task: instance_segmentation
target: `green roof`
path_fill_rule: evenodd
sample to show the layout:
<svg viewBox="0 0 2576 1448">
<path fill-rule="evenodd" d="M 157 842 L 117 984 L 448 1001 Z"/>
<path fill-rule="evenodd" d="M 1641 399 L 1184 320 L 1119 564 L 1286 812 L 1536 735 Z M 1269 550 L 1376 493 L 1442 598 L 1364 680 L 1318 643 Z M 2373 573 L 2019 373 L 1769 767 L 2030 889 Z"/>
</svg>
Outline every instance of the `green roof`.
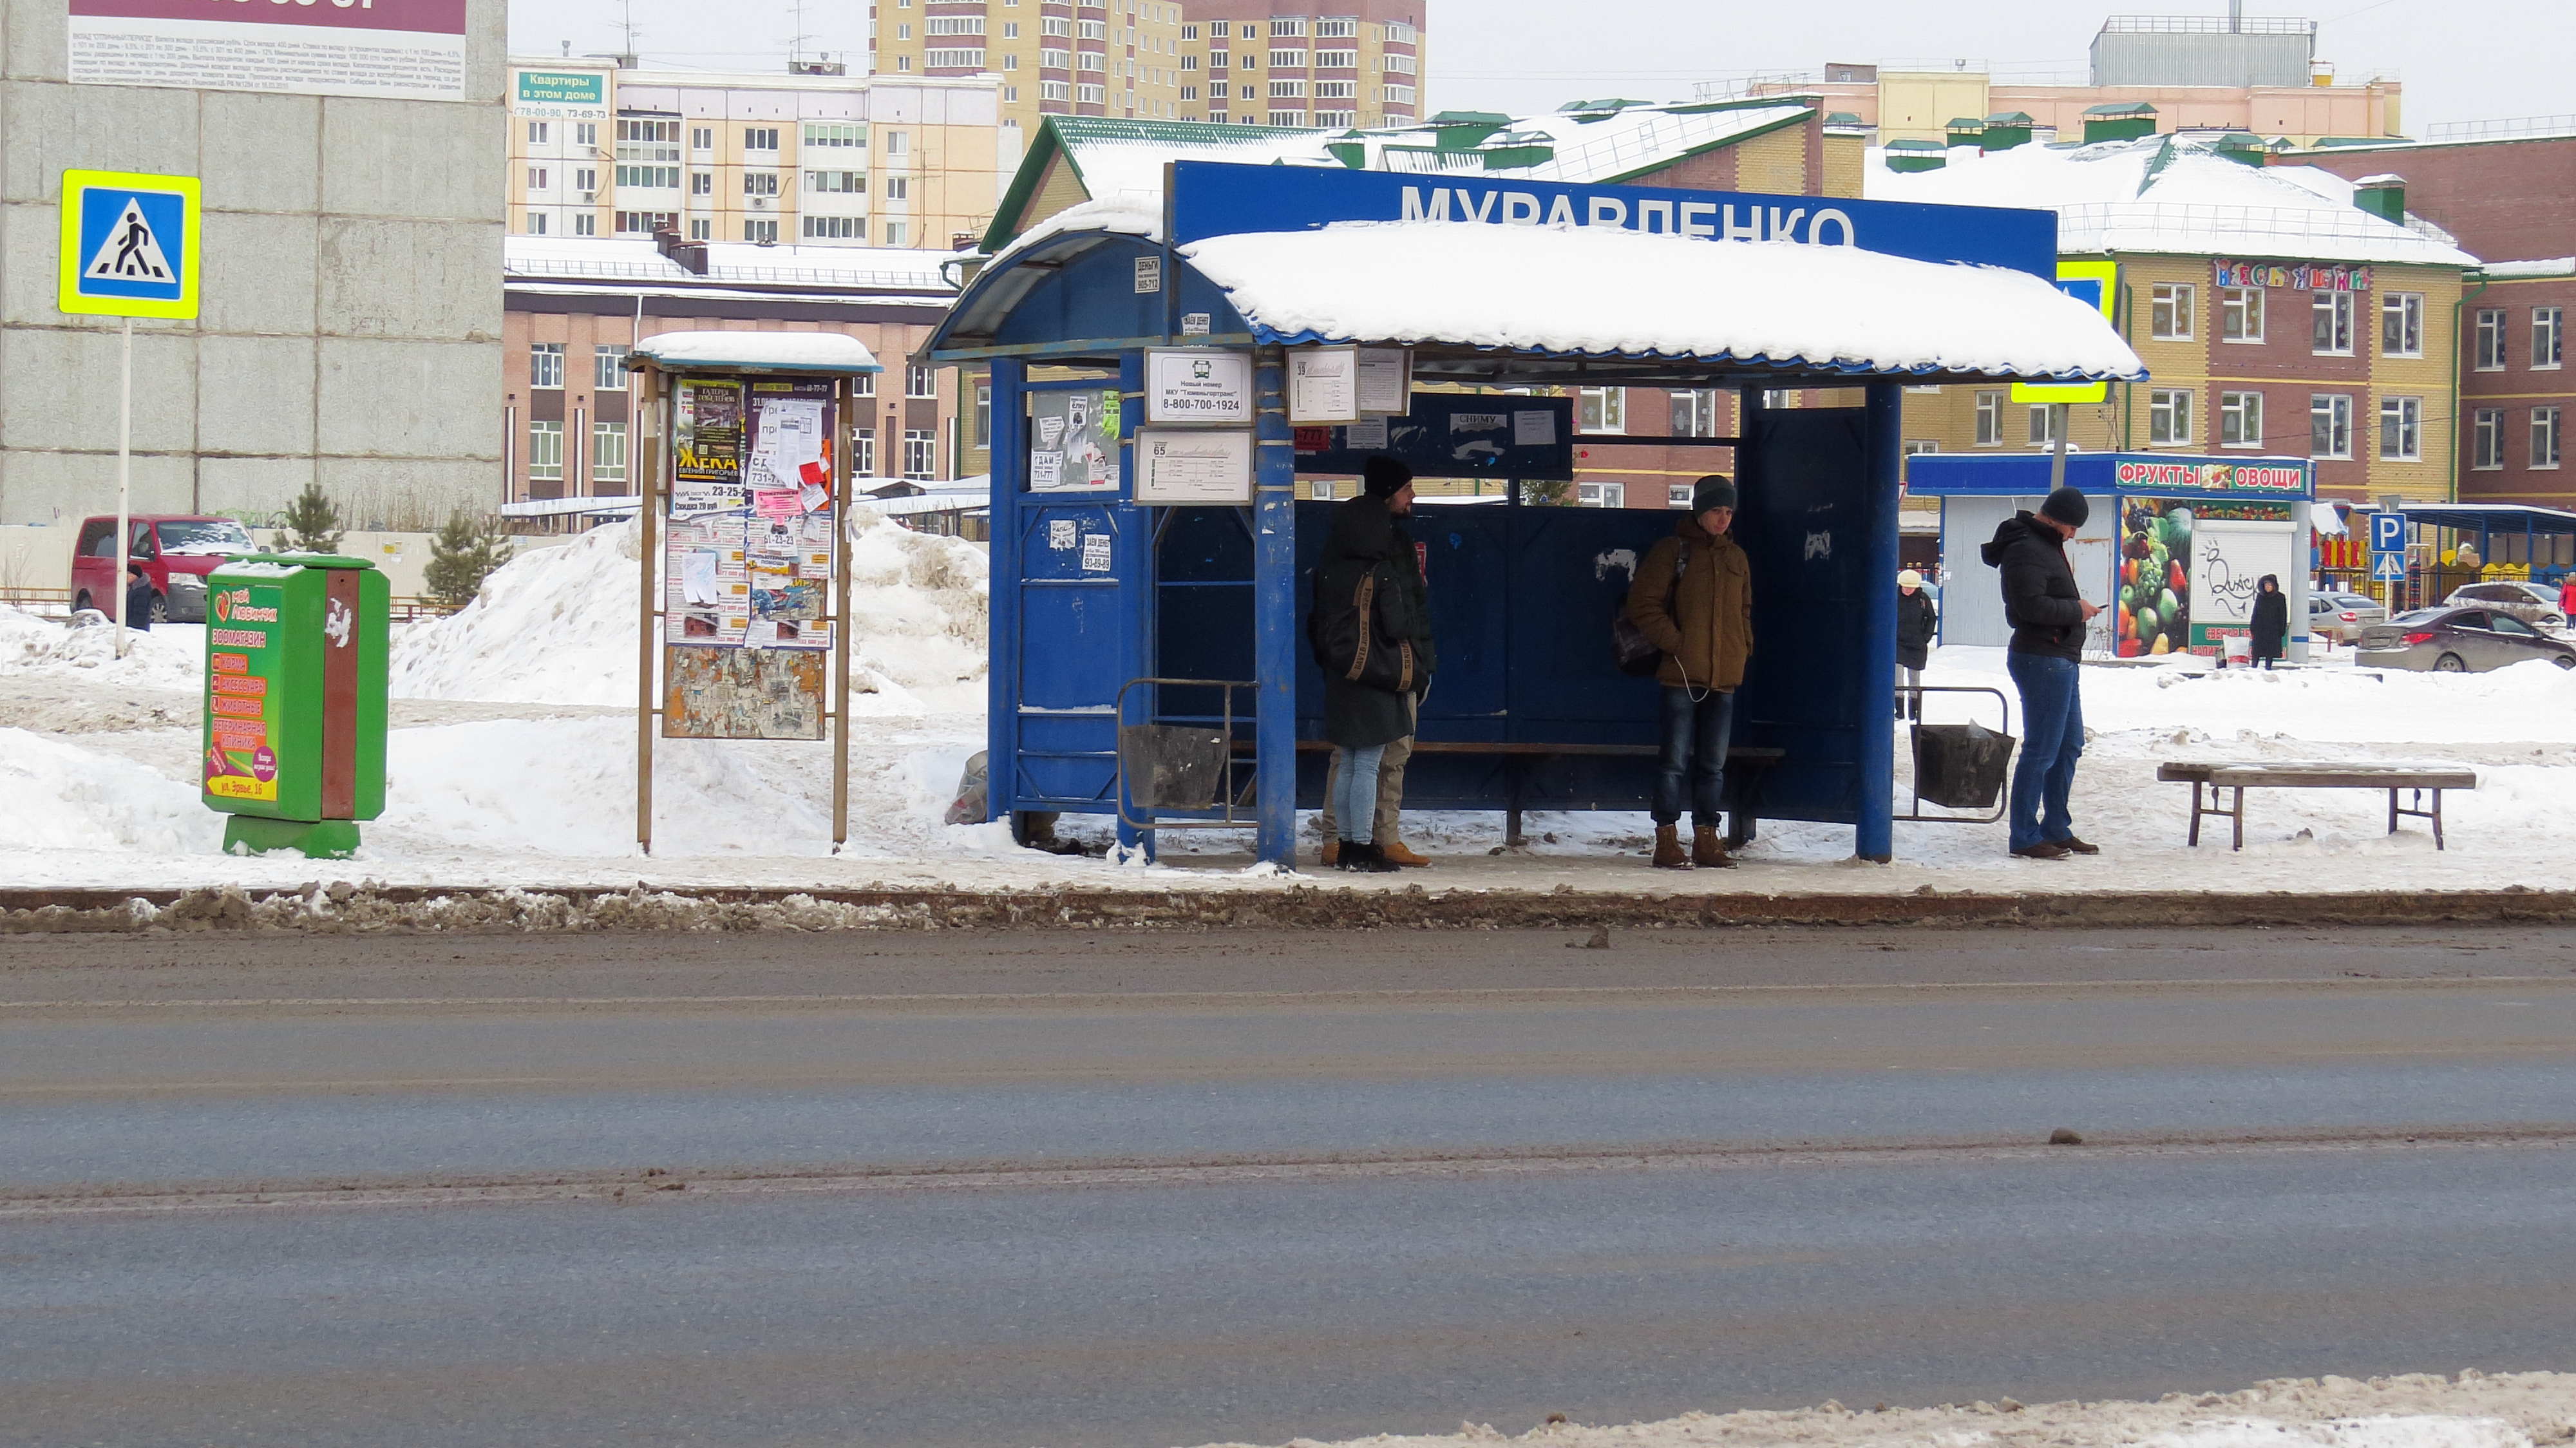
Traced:
<svg viewBox="0 0 2576 1448">
<path fill-rule="evenodd" d="M 1987 117 L 1982 124 L 1989 127 L 2002 126 L 2030 126 L 2036 124 L 2035 118 L 2023 112 L 2015 111 L 1995 114 Z"/>
<path fill-rule="evenodd" d="M 1138 141 L 1207 145 L 1224 145 L 1279 137 L 1314 135 L 1310 128 L 1187 121 L 1141 120 L 1122 117 L 1049 115 L 1043 119 L 995 212 L 981 245 L 988 254 L 1007 244 L 1015 233 L 1006 229 L 1026 206 L 1053 156 L 1064 153 L 1079 179 L 1081 175 L 1078 147 L 1085 142 Z"/>
<path fill-rule="evenodd" d="M 1444 111 L 1434 115 L 1422 124 L 1436 127 L 1458 125 L 1485 125 L 1502 126 L 1510 123 L 1514 118 L 1502 113 L 1475 111 Z"/>
<path fill-rule="evenodd" d="M 1576 101 L 1563 104 L 1558 109 L 1560 113 L 1599 112 L 1615 111 L 1625 108 L 1653 104 L 1647 101 L 1619 98 Z"/>
<path fill-rule="evenodd" d="M 1826 114 L 1823 123 L 1827 125 L 1856 126 L 1865 124 L 1861 116 L 1857 113 L 1845 111 L 1839 111 Z"/>
<path fill-rule="evenodd" d="M 1954 131 L 1963 130 L 1983 130 L 1988 123 L 1982 119 L 1962 117 L 1952 119 L 1946 123 L 1945 129 Z"/>
<path fill-rule="evenodd" d="M 1908 139 L 1901 139 L 1888 142 L 1884 149 L 1894 151 L 1913 151 L 1942 152 L 1948 149 L 1938 142 Z"/>
<path fill-rule="evenodd" d="M 2121 117 L 2142 115 L 2151 116 L 2157 114 L 2155 107 L 2145 102 L 2139 102 L 2103 104 L 2087 108 L 2083 113 L 2088 116 Z"/>
</svg>

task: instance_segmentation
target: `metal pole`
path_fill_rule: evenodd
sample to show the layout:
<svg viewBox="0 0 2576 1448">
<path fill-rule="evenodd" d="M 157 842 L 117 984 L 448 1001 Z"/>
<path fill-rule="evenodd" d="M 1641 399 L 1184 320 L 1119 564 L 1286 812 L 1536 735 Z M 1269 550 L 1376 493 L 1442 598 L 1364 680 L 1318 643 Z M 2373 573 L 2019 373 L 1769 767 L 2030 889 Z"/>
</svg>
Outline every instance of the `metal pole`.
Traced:
<svg viewBox="0 0 2576 1448">
<path fill-rule="evenodd" d="M 113 614 L 116 624 L 114 653 L 121 659 L 128 651 L 127 628 L 128 570 L 130 566 L 130 447 L 132 388 L 132 318 L 122 318 L 122 372 L 118 461 L 119 500 L 116 533 L 116 571 L 110 587 L 113 598 Z"/>
<path fill-rule="evenodd" d="M 2064 403 L 2053 403 L 2049 405 L 2051 431 L 2053 444 L 2050 475 L 2051 492 L 2065 485 L 2065 476 L 2068 442 L 2069 406 Z"/>
<path fill-rule="evenodd" d="M 638 533 L 639 589 L 636 834 L 640 853 L 649 856 L 652 836 L 652 786 L 656 620 L 657 514 L 665 456 L 661 375 L 657 367 L 643 370 L 644 393 L 637 435 L 645 455 L 639 459 Z"/>
<path fill-rule="evenodd" d="M 1860 794 L 1855 818 L 1855 856 L 1885 863 L 1892 858 L 1893 781 L 1898 545 L 1901 470 L 1902 392 L 1898 381 L 1875 381 L 1867 385 L 1862 527 L 1862 606 L 1859 765 Z"/>
<path fill-rule="evenodd" d="M 2295 665 L 2310 662 L 2313 641 L 2310 630 L 2309 589 L 2313 504 L 2303 500 L 2292 504 L 2292 528 L 2291 573 L 2284 586 L 2288 638 L 2284 641 L 2287 660 Z"/>
<path fill-rule="evenodd" d="M 828 513 L 832 520 L 833 577 L 836 594 L 833 677 L 835 727 L 833 769 L 833 853 L 838 855 L 847 838 L 850 742 L 851 562 L 847 533 L 850 468 L 849 448 L 839 434 L 847 427 L 855 388 L 847 377 L 835 381 L 832 430 L 834 482 Z"/>
<path fill-rule="evenodd" d="M 1005 357 L 992 363 L 994 407 L 988 504 L 990 579 L 988 640 L 987 820 L 1008 818 L 1017 787 L 1018 668 L 1022 591 L 1020 502 L 1028 459 L 1026 362 Z"/>
<path fill-rule="evenodd" d="M 1254 600 L 1254 678 L 1261 681 L 1256 697 L 1257 852 L 1260 859 L 1289 870 L 1295 866 L 1296 745 L 1296 564 L 1293 435 L 1286 412 L 1284 349 L 1273 344 L 1259 349 L 1256 366 L 1258 409 L 1256 437 Z"/>
</svg>

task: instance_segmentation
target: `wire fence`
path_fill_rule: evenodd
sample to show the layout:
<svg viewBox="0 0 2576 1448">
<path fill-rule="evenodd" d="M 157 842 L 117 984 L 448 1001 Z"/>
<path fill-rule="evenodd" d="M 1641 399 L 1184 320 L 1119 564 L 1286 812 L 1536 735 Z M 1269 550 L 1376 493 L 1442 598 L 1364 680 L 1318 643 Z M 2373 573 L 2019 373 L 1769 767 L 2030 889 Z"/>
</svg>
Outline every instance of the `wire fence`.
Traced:
<svg viewBox="0 0 2576 1448">
<path fill-rule="evenodd" d="M 2450 142 L 2527 137 L 2576 136 L 2576 114 L 2479 121 L 2437 123 L 2428 127 L 2425 139 L 2430 142 Z"/>
</svg>

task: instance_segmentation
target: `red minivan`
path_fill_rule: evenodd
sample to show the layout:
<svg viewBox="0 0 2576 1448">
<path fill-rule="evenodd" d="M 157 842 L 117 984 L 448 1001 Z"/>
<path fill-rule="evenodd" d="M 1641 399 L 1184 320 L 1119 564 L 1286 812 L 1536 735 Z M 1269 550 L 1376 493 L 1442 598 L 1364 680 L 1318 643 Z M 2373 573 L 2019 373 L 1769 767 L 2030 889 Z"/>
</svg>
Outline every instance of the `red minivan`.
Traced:
<svg viewBox="0 0 2576 1448">
<path fill-rule="evenodd" d="M 206 616 L 206 576 L 228 558 L 259 551 L 243 525 L 231 519 L 198 515 L 131 515 L 130 558 L 141 563 L 153 587 L 151 622 L 203 623 Z M 94 608 L 113 617 L 118 590 L 114 516 L 88 518 L 78 533 L 72 567 L 73 604 L 76 609 Z"/>
</svg>

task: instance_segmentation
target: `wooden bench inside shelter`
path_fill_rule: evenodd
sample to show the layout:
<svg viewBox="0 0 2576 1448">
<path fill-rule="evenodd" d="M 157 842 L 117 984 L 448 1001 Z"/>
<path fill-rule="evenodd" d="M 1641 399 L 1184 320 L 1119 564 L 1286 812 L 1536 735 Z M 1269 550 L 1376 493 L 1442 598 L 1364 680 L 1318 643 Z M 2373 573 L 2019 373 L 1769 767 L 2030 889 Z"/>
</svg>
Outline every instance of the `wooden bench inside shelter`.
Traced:
<svg viewBox="0 0 2576 1448">
<path fill-rule="evenodd" d="M 2162 782 L 2187 782 L 2193 785 L 2193 808 L 2188 843 L 2196 848 L 2204 815 L 2232 818 L 2234 849 L 2242 849 L 2244 793 L 2247 788 L 2347 788 L 2386 789 L 2389 799 L 2389 833 L 2396 833 L 2402 816 L 2428 819 L 2438 850 L 2443 848 L 2442 792 L 2447 789 L 2475 789 L 2478 782 L 2474 771 L 2467 769 L 2357 763 L 2211 761 L 2160 764 L 2157 778 Z M 2400 807 L 2400 791 L 2414 791 L 2413 808 Z M 2218 798 L 2221 790 L 2233 790 L 2232 802 L 2222 807 Z M 2423 795 L 2430 791 L 2431 807 L 2425 809 Z M 2208 788 L 2207 804 L 2203 804 L 2203 786 Z"/>
</svg>

